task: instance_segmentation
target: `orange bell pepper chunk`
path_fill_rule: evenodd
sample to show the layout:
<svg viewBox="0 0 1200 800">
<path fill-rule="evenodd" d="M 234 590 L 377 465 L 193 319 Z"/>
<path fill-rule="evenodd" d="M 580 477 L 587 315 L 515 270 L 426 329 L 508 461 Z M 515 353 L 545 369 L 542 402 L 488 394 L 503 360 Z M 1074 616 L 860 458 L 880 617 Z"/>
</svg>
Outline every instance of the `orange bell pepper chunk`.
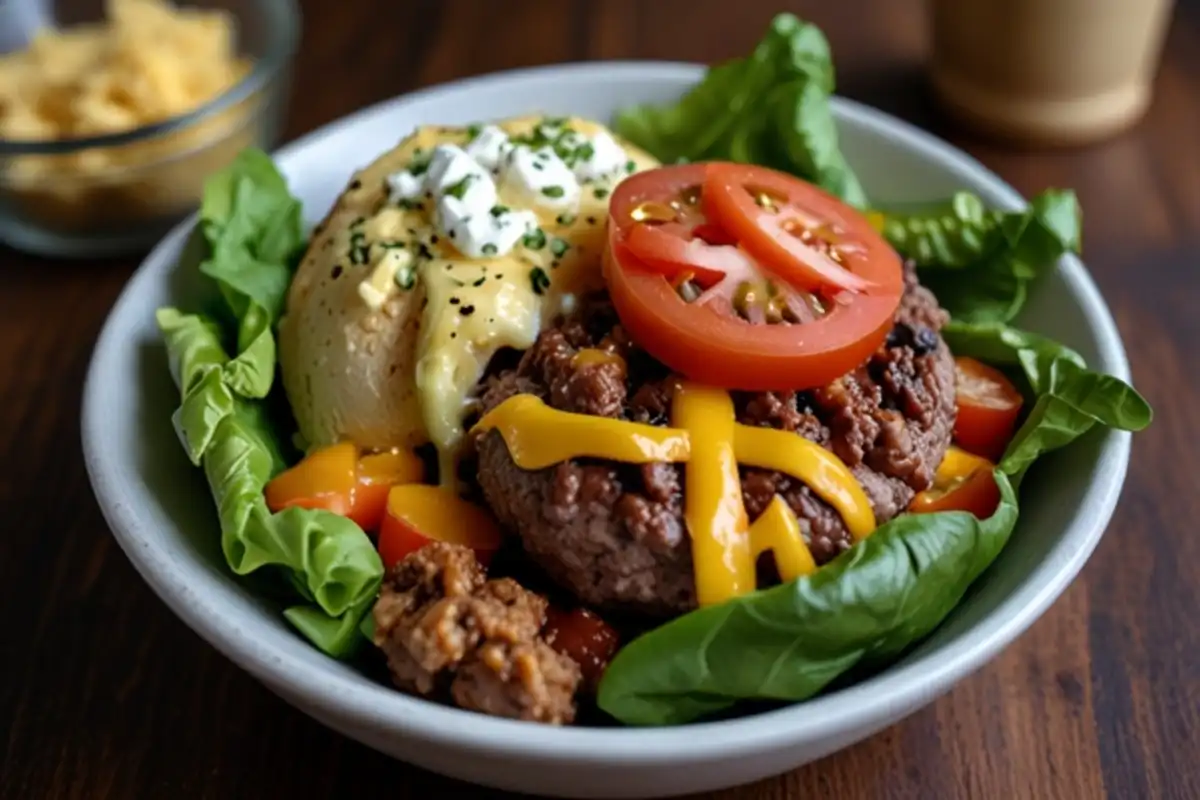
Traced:
<svg viewBox="0 0 1200 800">
<path fill-rule="evenodd" d="M 348 516 L 366 530 L 377 531 L 383 521 L 386 510 L 389 490 L 395 485 L 422 482 L 425 472 L 425 466 L 421 459 L 409 450 L 396 450 L 361 457 L 358 464 L 358 478 L 352 505 Z"/>
<path fill-rule="evenodd" d="M 991 462 L 952 445 L 939 465 L 932 487 L 916 495 L 908 508 L 912 513 L 928 513 L 959 510 L 968 511 L 980 519 L 989 518 L 999 505 L 1000 493 L 993 474 L 994 466 Z"/>
<path fill-rule="evenodd" d="M 352 443 L 341 443 L 313 452 L 296 465 L 272 479 L 264 489 L 266 502 L 272 513 L 291 506 L 314 509 L 324 509 L 351 519 L 365 530 L 378 530 L 386 511 L 388 490 L 395 484 L 421 481 L 424 476 L 424 464 L 413 452 L 398 450 L 360 457 L 357 449 Z"/>
<path fill-rule="evenodd" d="M 497 523 L 489 513 L 446 489 L 426 484 L 393 485 L 388 494 L 386 515 L 381 528 L 378 550 L 386 568 L 390 568 L 406 556 L 433 541 L 464 545 L 473 549 L 480 562 L 486 566 L 502 542 L 503 535 Z"/>
<path fill-rule="evenodd" d="M 273 513 L 290 506 L 309 508 L 322 508 L 344 516 L 349 514 L 353 506 L 355 488 L 357 481 L 358 451 L 352 443 L 342 443 L 313 452 L 291 468 L 273 478 L 265 487 L 264 493 L 268 507 Z"/>
</svg>

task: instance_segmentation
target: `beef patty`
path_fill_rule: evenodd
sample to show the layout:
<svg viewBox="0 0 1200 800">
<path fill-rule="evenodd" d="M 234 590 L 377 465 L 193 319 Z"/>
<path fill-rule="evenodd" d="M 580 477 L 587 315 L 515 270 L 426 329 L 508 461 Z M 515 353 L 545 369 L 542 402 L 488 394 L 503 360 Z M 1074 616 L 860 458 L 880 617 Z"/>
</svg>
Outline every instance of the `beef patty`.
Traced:
<svg viewBox="0 0 1200 800">
<path fill-rule="evenodd" d="M 478 479 L 485 498 L 497 517 L 520 536 L 527 554 L 556 581 L 588 605 L 665 616 L 691 610 L 696 604 L 690 543 L 683 517 L 683 465 L 661 463 L 636 465 L 589 459 L 573 459 L 536 472 L 516 467 L 499 432 L 492 430 L 477 438 Z M 950 441 L 955 415 L 954 363 L 939 332 L 947 317 L 909 268 L 904 295 L 887 341 L 864 365 L 825 387 L 803 392 L 733 393 L 738 422 L 792 431 L 832 451 L 852 470 L 871 502 L 879 524 L 903 512 L 916 492 L 928 488 Z M 517 393 L 532 393 L 559 410 L 663 425 L 667 424 L 674 380 L 669 371 L 630 341 L 606 297 L 588 297 L 574 314 L 543 332 L 514 369 L 503 370 L 489 380 L 482 397 L 485 412 Z M 752 522 L 779 493 L 798 517 L 804 537 L 819 565 L 849 548 L 853 542 L 840 516 L 801 482 L 778 472 L 742 467 L 743 499 Z M 624 362 L 572 363 L 580 348 L 597 348 L 623 356 Z"/>
</svg>

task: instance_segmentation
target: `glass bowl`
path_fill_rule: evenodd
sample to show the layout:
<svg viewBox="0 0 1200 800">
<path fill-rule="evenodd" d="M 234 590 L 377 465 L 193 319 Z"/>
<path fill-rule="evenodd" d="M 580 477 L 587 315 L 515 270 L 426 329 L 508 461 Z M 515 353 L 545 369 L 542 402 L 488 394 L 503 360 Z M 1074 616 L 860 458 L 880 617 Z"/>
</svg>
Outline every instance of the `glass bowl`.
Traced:
<svg viewBox="0 0 1200 800">
<path fill-rule="evenodd" d="M 294 0 L 181 0 L 178 7 L 225 10 L 234 18 L 237 54 L 251 62 L 245 75 L 227 90 L 186 113 L 126 131 L 73 139 L 14 140 L 0 137 L 0 241 L 31 253 L 62 257 L 108 256 L 146 250 L 199 203 L 205 178 L 229 163 L 246 146 L 273 147 L 280 133 L 287 99 L 289 75 L 300 32 L 300 14 Z M 37 27 L 31 20 L 50 18 L 63 28 L 104 20 L 104 4 L 98 0 L 3 0 L 9 17 L 0 9 L 0 50 L 23 49 Z M 26 33 L 13 35 L 24 24 Z"/>
</svg>

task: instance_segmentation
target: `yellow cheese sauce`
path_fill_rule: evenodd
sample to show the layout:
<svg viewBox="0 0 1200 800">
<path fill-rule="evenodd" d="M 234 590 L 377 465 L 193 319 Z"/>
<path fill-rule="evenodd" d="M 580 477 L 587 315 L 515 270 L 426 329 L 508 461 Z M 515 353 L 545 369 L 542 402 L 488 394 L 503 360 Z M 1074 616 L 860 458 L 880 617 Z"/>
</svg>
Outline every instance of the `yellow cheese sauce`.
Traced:
<svg viewBox="0 0 1200 800">
<path fill-rule="evenodd" d="M 390 174 L 413 166 L 442 144 L 466 145 L 472 137 L 467 128 L 422 127 L 352 182 L 345 201 L 354 206 L 357 193 L 368 193 L 379 198 L 378 209 L 352 224 L 347 244 L 353 263 L 356 249 L 367 263 L 360 292 L 365 301 L 384 306 L 407 285 L 425 293 L 414 360 L 421 418 L 428 440 L 438 446 L 443 477 L 452 475 L 463 437 L 462 419 L 475 409 L 475 389 L 493 355 L 502 348 L 526 349 L 532 345 L 543 323 L 562 312 L 580 294 L 603 286 L 600 268 L 610 192 L 627 173 L 657 165 L 651 157 L 622 141 L 630 163 L 618 175 L 582 185 L 577 209 L 568 212 L 556 211 L 513 195 L 502 182 L 498 186 L 500 203 L 512 209 L 528 209 L 537 215 L 541 232 L 504 254 L 476 259 L 466 258 L 436 226 L 434 202 L 429 197 L 412 203 L 391 203 L 381 186 Z M 537 116 L 492 123 L 511 137 L 528 135 L 546 120 Z M 585 119 L 567 118 L 561 126 L 588 137 L 607 129 Z M 397 268 L 395 250 L 401 248 L 410 255 Z"/>
<path fill-rule="evenodd" d="M 541 469 L 572 458 L 589 457 L 632 463 L 666 462 L 685 463 L 685 519 L 692 541 L 697 599 L 701 606 L 719 603 L 756 589 L 756 559 L 764 552 L 772 551 L 779 574 L 785 581 L 812 573 L 817 567 L 802 535 L 798 519 L 779 495 L 751 526 L 743 504 L 739 464 L 774 470 L 801 480 L 840 514 L 855 541 L 863 539 L 875 529 L 875 516 L 868 498 L 847 466 L 833 454 L 791 432 L 737 424 L 732 401 L 726 391 L 682 382 L 673 394 L 670 428 L 561 411 L 550 407 L 532 395 L 515 395 L 491 410 L 472 428 L 475 433 L 496 429 L 503 438 L 516 465 L 527 470 Z"/>
</svg>

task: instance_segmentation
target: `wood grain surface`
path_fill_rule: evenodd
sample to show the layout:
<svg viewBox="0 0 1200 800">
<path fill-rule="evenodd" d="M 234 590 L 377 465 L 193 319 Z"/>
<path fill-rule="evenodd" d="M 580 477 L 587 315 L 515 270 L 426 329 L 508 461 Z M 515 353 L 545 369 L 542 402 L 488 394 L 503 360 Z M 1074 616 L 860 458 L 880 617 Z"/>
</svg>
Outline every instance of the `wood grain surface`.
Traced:
<svg viewBox="0 0 1200 800">
<path fill-rule="evenodd" d="M 961 145 L 1027 195 L 1049 185 L 1076 187 L 1086 213 L 1085 257 L 1125 336 L 1137 384 L 1157 409 L 1156 424 L 1135 438 L 1129 480 L 1109 532 L 1080 577 L 1044 617 L 1006 652 L 937 702 L 874 738 L 788 775 L 712 796 L 728 800 L 780 798 L 1199 798 L 1200 786 L 1200 414 L 1200 2 L 1183 3 L 1177 10 L 1150 114 L 1137 128 L 1099 146 L 1062 152 L 1018 152 L 979 141 L 944 122 L 927 97 L 921 68 L 926 36 L 918 0 L 824 3 L 789 4 L 824 27 L 835 49 L 840 92 L 896 113 Z M 361 793 L 361 797 L 496 796 L 390 760 L 317 724 L 279 700 L 201 641 L 156 599 L 116 546 L 96 506 L 81 463 L 78 420 L 82 378 L 103 319 L 139 259 L 50 263 L 0 248 L 0 653 L 0 798 L 190 798 L 343 797 Z M 431 84 L 500 69 L 581 59 L 646 58 L 710 61 L 747 52 L 782 3 L 756 0 L 658 0 L 654 2 L 313 0 L 304 4 L 306 18 L 287 131 L 291 138 L 370 103 Z"/>
</svg>

